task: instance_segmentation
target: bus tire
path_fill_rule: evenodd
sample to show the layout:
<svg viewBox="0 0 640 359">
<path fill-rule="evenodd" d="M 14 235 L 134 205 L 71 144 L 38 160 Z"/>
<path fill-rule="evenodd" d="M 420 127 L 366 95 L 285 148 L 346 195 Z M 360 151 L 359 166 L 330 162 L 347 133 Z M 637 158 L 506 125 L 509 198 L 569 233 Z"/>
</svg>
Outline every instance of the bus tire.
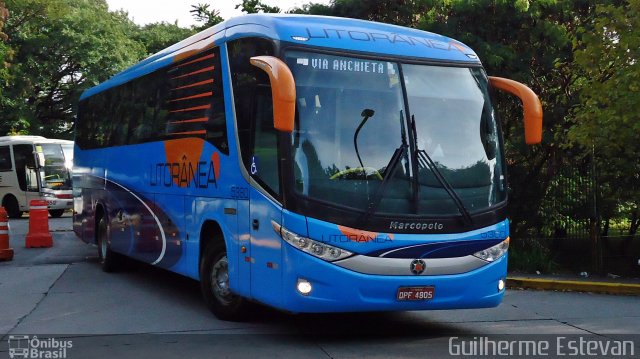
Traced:
<svg viewBox="0 0 640 359">
<path fill-rule="evenodd" d="M 248 315 L 248 309 L 249 303 L 243 298 L 231 292 L 229 285 L 228 267 L 228 263 L 225 245 L 210 245 L 205 248 L 200 269 L 200 284 L 203 297 L 206 304 L 212 313 L 219 319 L 229 321 L 241 321 L 246 319 Z"/>
<path fill-rule="evenodd" d="M 17 219 L 22 217 L 23 212 L 19 210 L 19 205 L 17 199 L 12 195 L 7 195 L 3 200 L 2 205 L 5 209 L 9 218 Z"/>
<path fill-rule="evenodd" d="M 64 209 L 51 209 L 50 211 L 49 209 L 49 214 L 50 214 L 52 218 L 59 218 L 63 215 L 64 211 Z"/>
<path fill-rule="evenodd" d="M 103 271 L 106 272 L 113 272 L 117 270 L 120 263 L 120 259 L 117 253 L 114 253 L 110 248 L 107 237 L 108 236 L 106 220 L 103 216 L 99 221 L 96 234 L 98 249 L 99 262 Z"/>
</svg>

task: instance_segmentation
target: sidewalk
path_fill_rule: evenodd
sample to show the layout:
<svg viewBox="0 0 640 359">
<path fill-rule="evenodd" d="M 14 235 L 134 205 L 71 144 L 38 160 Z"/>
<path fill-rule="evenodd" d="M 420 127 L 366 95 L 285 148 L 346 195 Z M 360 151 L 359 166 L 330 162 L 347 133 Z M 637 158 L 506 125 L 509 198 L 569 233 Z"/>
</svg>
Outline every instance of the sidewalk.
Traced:
<svg viewBox="0 0 640 359">
<path fill-rule="evenodd" d="M 517 273 L 513 273 L 508 276 L 507 281 L 507 287 L 511 289 L 523 289 L 544 290 L 565 291 L 588 292 L 604 294 L 625 295 L 631 295 L 640 296 L 640 278 L 611 278 L 599 276 L 590 277 L 586 278 L 578 277 L 546 275 L 529 275 Z"/>
</svg>

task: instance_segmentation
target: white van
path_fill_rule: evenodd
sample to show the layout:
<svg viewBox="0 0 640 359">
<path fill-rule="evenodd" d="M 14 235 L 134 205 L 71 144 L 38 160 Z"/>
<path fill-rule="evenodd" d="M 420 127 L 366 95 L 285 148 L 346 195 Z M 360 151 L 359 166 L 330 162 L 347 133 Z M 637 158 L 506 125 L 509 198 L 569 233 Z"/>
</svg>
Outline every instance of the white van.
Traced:
<svg viewBox="0 0 640 359">
<path fill-rule="evenodd" d="M 66 159 L 64 145 L 67 149 L 74 144 L 71 140 L 49 139 L 39 136 L 5 136 L 0 138 L 0 199 L 10 218 L 20 218 L 23 212 L 29 210 L 29 201 L 36 199 L 47 200 L 49 212 L 52 217 L 60 217 L 66 209 L 71 209 L 73 204 L 72 189 L 69 160 Z"/>
</svg>

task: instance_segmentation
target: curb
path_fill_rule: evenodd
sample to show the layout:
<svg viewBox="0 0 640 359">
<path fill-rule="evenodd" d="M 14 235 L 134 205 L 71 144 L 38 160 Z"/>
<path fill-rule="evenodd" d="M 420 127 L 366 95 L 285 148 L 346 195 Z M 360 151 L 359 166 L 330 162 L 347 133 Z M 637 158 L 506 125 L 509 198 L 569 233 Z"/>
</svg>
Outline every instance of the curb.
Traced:
<svg viewBox="0 0 640 359">
<path fill-rule="evenodd" d="M 628 284 L 622 283 L 600 282 L 578 281 L 567 280 L 543 279 L 520 277 L 507 277 L 507 287 L 513 289 L 555 290 L 561 291 L 591 292 L 596 293 L 622 295 L 631 295 L 640 296 L 640 284 Z"/>
</svg>

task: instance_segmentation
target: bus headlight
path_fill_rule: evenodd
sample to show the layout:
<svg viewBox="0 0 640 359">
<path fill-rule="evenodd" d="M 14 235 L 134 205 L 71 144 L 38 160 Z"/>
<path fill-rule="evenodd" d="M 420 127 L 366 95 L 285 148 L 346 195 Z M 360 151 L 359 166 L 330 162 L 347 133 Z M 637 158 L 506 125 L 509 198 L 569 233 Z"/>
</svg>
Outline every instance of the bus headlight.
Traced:
<svg viewBox="0 0 640 359">
<path fill-rule="evenodd" d="M 489 262 L 493 262 L 501 257 L 507 252 L 509 245 L 510 238 L 508 236 L 504 241 L 498 244 L 491 247 L 475 253 L 474 256 Z"/>
<path fill-rule="evenodd" d="M 352 255 L 353 253 L 343 249 L 336 247 L 305 237 L 296 234 L 288 230 L 284 227 L 272 221 L 272 225 L 275 231 L 287 242 L 296 248 L 321 259 L 331 262 L 346 258 Z"/>
</svg>

